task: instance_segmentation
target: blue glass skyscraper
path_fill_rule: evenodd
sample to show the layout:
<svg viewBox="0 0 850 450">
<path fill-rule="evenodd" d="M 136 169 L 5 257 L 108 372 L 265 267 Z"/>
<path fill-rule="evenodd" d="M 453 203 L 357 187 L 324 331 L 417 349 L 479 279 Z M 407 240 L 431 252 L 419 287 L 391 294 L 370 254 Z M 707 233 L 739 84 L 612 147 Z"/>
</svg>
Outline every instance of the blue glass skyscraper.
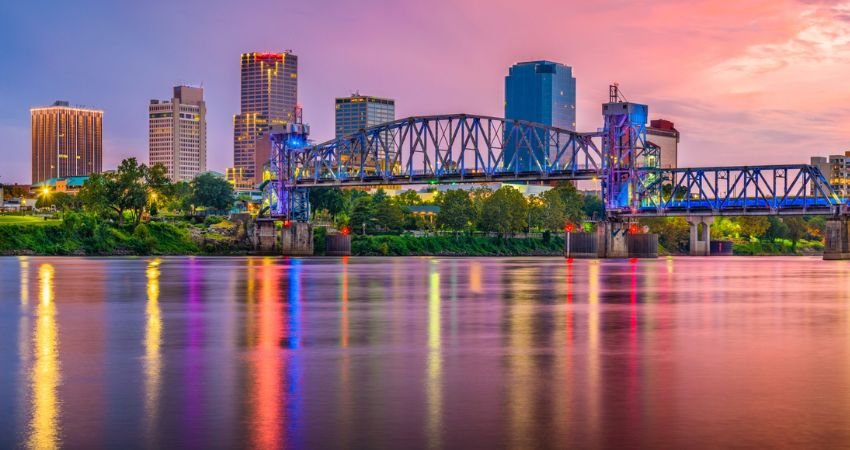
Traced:
<svg viewBox="0 0 850 450">
<path fill-rule="evenodd" d="M 511 67 L 505 79 L 505 118 L 509 120 L 521 120 L 533 122 L 573 131 L 576 129 L 576 80 L 573 76 L 571 67 L 550 61 L 532 61 L 518 63 Z M 544 136 L 533 140 L 532 149 L 517 142 L 506 139 L 511 128 L 509 124 L 506 131 L 505 166 L 521 171 L 532 170 L 537 163 L 544 161 L 548 145 L 544 142 L 542 146 L 540 140 L 546 141 Z M 530 150 L 534 152 L 535 158 L 531 158 Z"/>
</svg>

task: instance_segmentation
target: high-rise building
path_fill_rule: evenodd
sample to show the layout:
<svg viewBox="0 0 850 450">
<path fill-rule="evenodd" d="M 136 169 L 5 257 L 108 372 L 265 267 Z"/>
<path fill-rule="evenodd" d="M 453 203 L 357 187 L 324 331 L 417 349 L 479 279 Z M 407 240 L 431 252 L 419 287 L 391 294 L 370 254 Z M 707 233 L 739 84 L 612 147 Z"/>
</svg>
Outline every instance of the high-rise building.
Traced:
<svg viewBox="0 0 850 450">
<path fill-rule="evenodd" d="M 674 126 L 673 122 L 662 119 L 650 120 L 650 126 L 646 128 L 646 139 L 660 148 L 660 160 L 659 167 L 665 169 L 672 168 L 676 168 L 678 163 L 678 145 L 680 137 L 679 132 Z"/>
<path fill-rule="evenodd" d="M 251 189 L 258 180 L 255 177 L 255 145 L 257 137 L 273 125 L 292 123 L 295 119 L 295 110 L 297 103 L 297 56 L 288 51 L 283 53 L 245 53 L 241 55 L 241 112 L 234 117 L 234 167 L 232 172 L 237 189 Z"/>
<path fill-rule="evenodd" d="M 32 184 L 38 183 L 49 179 L 88 175 L 102 171 L 103 148 L 102 143 L 102 127 L 103 111 L 76 107 L 71 107 L 67 101 L 57 101 L 51 106 L 31 109 L 32 158 Z"/>
<path fill-rule="evenodd" d="M 335 131 L 337 139 L 371 127 L 395 120 L 395 100 L 362 95 L 357 93 L 350 96 L 335 99 Z"/>
<path fill-rule="evenodd" d="M 573 75 L 571 67 L 558 63 L 547 61 L 520 62 L 511 67 L 505 79 L 505 119 L 529 121 L 572 131 L 576 130 L 576 80 Z"/>
<path fill-rule="evenodd" d="M 150 100 L 149 109 L 149 161 L 151 165 L 162 164 L 166 169 L 168 177 L 173 181 L 187 181 L 207 170 L 206 109 L 202 88 L 185 86 L 176 86 L 173 90 L 173 98 L 169 101 Z"/>
<path fill-rule="evenodd" d="M 558 63 L 547 61 L 520 62 L 511 67 L 505 79 L 505 118 L 509 120 L 523 120 L 572 131 L 576 130 L 576 80 L 573 75 L 571 67 Z M 516 164 L 519 170 L 531 170 L 534 166 L 528 149 L 515 142 L 505 148 L 505 165 L 511 167 Z M 533 140 L 531 145 L 536 159 L 541 160 L 548 151 Z M 506 137 L 511 129 L 511 124 L 506 125 Z M 541 142 L 545 142 L 545 136 L 541 136 Z"/>
</svg>

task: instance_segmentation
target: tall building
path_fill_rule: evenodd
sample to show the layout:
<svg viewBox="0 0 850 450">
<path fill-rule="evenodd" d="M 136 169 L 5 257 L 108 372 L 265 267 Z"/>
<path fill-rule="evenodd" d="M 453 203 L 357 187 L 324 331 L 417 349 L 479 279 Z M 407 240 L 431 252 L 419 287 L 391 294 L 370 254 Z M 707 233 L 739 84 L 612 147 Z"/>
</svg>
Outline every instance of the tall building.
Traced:
<svg viewBox="0 0 850 450">
<path fill-rule="evenodd" d="M 149 109 L 149 161 L 151 165 L 162 164 L 166 168 L 168 177 L 173 181 L 187 181 L 207 170 L 206 109 L 202 88 L 185 86 L 176 86 L 173 90 L 173 98 L 169 101 L 150 100 Z"/>
<path fill-rule="evenodd" d="M 245 53 L 241 55 L 241 112 L 234 116 L 234 168 L 227 172 L 233 176 L 232 180 L 238 189 L 251 189 L 257 182 L 255 171 L 255 144 L 258 136 L 266 131 L 272 125 L 294 122 L 297 102 L 297 56 L 288 51 L 283 53 Z"/>
<path fill-rule="evenodd" d="M 530 121 L 572 131 L 576 130 L 576 80 L 573 75 L 571 67 L 558 63 L 547 61 L 520 62 L 511 67 L 505 79 L 505 119 Z"/>
<path fill-rule="evenodd" d="M 576 130 L 576 80 L 573 75 L 571 67 L 558 63 L 547 61 L 520 62 L 511 67 L 505 79 L 505 118 L 509 120 L 523 120 L 572 131 Z M 516 165 L 519 170 L 533 170 L 534 165 L 529 148 L 523 148 L 521 144 L 516 143 L 505 147 L 505 165 L 512 168 Z M 543 159 L 549 149 L 542 148 L 534 141 L 532 149 L 537 160 Z M 506 137 L 511 129 L 510 122 L 506 127 Z M 545 136 L 541 136 L 541 140 L 545 141 Z"/>
<path fill-rule="evenodd" d="M 678 163 L 678 145 L 680 138 L 679 132 L 675 127 L 673 122 L 662 119 L 650 120 L 650 125 L 646 130 L 646 139 L 660 148 L 660 160 L 659 167 L 665 169 L 672 168 L 676 168 Z"/>
<path fill-rule="evenodd" d="M 71 107 L 67 101 L 56 101 L 52 106 L 35 108 L 31 108 L 32 178 L 33 184 L 53 178 L 63 178 L 77 176 L 84 176 L 102 171 L 103 148 L 102 143 L 102 127 L 103 111 L 76 107 Z"/>
<path fill-rule="evenodd" d="M 362 95 L 357 93 L 350 96 L 335 99 L 335 131 L 337 139 L 371 127 L 395 120 L 395 100 Z"/>
</svg>

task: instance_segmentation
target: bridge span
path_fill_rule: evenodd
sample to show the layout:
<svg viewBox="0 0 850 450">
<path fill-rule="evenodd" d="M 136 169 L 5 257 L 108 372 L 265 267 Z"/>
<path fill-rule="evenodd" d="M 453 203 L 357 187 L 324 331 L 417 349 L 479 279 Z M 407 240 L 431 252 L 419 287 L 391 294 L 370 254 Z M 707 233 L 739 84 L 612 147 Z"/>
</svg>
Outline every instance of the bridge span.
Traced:
<svg viewBox="0 0 850 450">
<path fill-rule="evenodd" d="M 304 224 L 310 219 L 308 188 L 337 186 L 412 185 L 450 183 L 578 181 L 598 181 L 606 211 L 602 256 L 618 257 L 627 255 L 624 242 L 634 228 L 628 225 L 640 217 L 685 216 L 692 218 L 692 250 L 700 246 L 693 237 L 708 234 L 712 216 L 771 215 L 829 215 L 841 224 L 830 224 L 827 252 L 834 246 L 842 258 L 850 259 L 847 200 L 839 197 L 816 167 L 807 165 L 774 165 L 660 169 L 659 148 L 646 139 L 647 106 L 621 100 L 616 86 L 611 86 L 610 101 L 602 106 L 604 127 L 594 132 L 575 132 L 531 122 L 468 114 L 456 114 L 410 117 L 386 123 L 316 145 L 309 141 L 309 127 L 300 123 L 289 124 L 285 130 L 271 133 L 273 151 L 267 179 L 262 186 L 269 219 Z"/>
</svg>

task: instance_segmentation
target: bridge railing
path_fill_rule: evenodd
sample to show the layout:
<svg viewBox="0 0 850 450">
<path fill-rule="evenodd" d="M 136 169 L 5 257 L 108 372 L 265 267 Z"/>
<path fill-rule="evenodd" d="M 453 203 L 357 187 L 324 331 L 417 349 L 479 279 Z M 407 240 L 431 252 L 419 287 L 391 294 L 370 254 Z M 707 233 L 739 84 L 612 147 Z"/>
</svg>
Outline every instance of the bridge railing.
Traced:
<svg viewBox="0 0 850 450">
<path fill-rule="evenodd" d="M 709 215 L 810 214 L 833 214 L 846 209 L 846 199 L 839 197 L 816 167 L 805 165 L 774 165 L 766 166 L 718 167 L 644 170 L 644 183 L 639 186 L 640 209 L 613 211 L 624 215 L 641 216 L 686 215 L 700 214 Z"/>
<path fill-rule="evenodd" d="M 387 123 L 352 135 L 293 151 L 290 178 L 295 184 L 302 186 L 336 184 L 358 185 L 381 184 L 416 184 L 433 181 L 466 182 L 493 180 L 590 179 L 599 171 L 601 155 L 592 140 L 596 133 L 578 133 L 524 121 L 511 121 L 487 116 L 447 115 L 409 118 Z"/>
</svg>

